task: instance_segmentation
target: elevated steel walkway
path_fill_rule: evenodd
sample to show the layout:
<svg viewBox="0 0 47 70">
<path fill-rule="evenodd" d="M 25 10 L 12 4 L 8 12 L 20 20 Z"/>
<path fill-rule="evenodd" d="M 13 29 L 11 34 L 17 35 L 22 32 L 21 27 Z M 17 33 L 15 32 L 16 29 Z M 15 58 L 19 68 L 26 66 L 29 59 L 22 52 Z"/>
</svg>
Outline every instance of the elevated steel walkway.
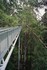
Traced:
<svg viewBox="0 0 47 70">
<path fill-rule="evenodd" d="M 0 70 L 5 70 L 7 65 L 12 53 L 16 43 L 18 39 L 19 39 L 18 50 L 18 64 L 19 66 L 20 56 L 20 36 L 19 38 L 20 34 L 22 26 L 21 28 L 21 26 L 17 26 L 17 27 L 3 28 L 0 28 Z M 4 61 L 4 56 L 5 56 L 8 51 L 7 57 L 5 59 Z"/>
</svg>

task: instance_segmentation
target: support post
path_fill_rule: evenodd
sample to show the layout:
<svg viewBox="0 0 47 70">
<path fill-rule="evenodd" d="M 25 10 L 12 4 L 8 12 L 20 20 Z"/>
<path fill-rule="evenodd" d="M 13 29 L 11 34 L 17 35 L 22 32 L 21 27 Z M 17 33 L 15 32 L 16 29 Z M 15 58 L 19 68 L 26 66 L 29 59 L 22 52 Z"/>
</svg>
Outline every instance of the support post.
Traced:
<svg viewBox="0 0 47 70">
<path fill-rule="evenodd" d="M 20 70 L 20 37 L 19 35 L 18 46 L 18 70 Z"/>
<path fill-rule="evenodd" d="M 2 60 L 0 62 L 0 69 L 1 67 L 4 63 L 4 59 L 2 57 Z M 1 62 L 2 62 L 2 63 L 1 64 Z"/>
<path fill-rule="evenodd" d="M 1 65 L 1 60 L 0 63 Z"/>
<path fill-rule="evenodd" d="M 24 50 L 24 64 L 26 61 L 26 51 L 27 49 L 25 45 Z"/>
<path fill-rule="evenodd" d="M 4 63 L 4 59 L 2 57 L 2 63 Z"/>
</svg>

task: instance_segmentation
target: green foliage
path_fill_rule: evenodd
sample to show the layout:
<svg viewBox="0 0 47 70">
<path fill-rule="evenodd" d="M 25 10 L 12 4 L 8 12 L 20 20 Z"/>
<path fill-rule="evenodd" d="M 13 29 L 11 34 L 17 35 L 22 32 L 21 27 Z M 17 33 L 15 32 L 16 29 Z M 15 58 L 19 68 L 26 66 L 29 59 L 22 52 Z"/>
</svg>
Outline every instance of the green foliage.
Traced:
<svg viewBox="0 0 47 70">
<path fill-rule="evenodd" d="M 23 26 L 23 29 L 22 29 L 22 34 L 21 34 L 22 41 L 21 42 L 22 42 L 22 45 L 24 47 L 26 42 L 26 45 L 28 47 L 28 50 L 30 52 L 30 49 L 31 49 L 31 53 L 33 54 L 31 55 L 32 61 L 31 63 L 32 63 L 32 70 L 47 70 L 47 49 L 45 48 L 45 46 L 42 45 L 42 43 L 39 41 L 39 39 L 36 38 L 36 36 L 34 36 L 33 31 L 38 37 L 41 38 L 41 35 L 43 39 L 45 37 L 44 41 L 45 40 L 45 43 L 47 42 L 47 32 L 46 31 L 45 32 L 42 31 L 45 29 L 43 25 L 40 25 L 41 23 L 38 23 L 38 21 L 35 19 L 35 17 L 33 16 L 33 14 L 30 13 L 30 9 L 26 9 L 26 10 L 24 10 L 24 12 L 22 13 L 24 15 L 22 16 L 23 18 L 22 18 L 22 22 L 23 23 L 22 26 Z M 31 48 L 29 49 L 30 46 Z M 25 12 L 25 11 L 27 11 Z M 42 34 L 42 33 L 44 33 Z M 44 35 L 42 36 L 42 35 Z M 45 36 L 43 37 L 43 36 Z"/>
<path fill-rule="evenodd" d="M 43 41 L 47 46 L 47 12 L 46 12 L 43 17 L 42 20 L 43 24 L 45 27 L 45 28 L 42 33 Z"/>
<path fill-rule="evenodd" d="M 42 39 L 45 44 L 47 45 L 47 30 L 43 30 L 42 33 L 42 35 L 43 39 Z"/>
<path fill-rule="evenodd" d="M 24 52 L 24 48 L 26 45 L 28 49 L 28 53 L 32 52 L 31 53 L 32 63 L 31 62 L 32 70 L 47 70 L 47 50 L 42 44 L 36 37 L 35 35 L 34 37 L 33 31 L 38 37 L 39 35 L 39 39 L 40 37 L 44 42 L 45 40 L 45 44 L 47 41 L 47 31 L 43 30 L 45 29 L 43 25 L 40 26 L 40 25 L 36 19 L 33 15 L 34 14 L 31 8 L 32 7 L 27 7 L 25 8 L 21 11 L 16 14 L 12 15 L 14 16 L 7 15 L 13 12 L 14 11 L 10 8 L 13 6 L 14 8 L 18 7 L 16 3 L 16 0 L 10 0 L 10 4 L 5 1 L 7 0 L 0 0 L 0 28 L 1 26 L 3 27 L 7 26 L 5 27 L 11 26 L 15 26 L 19 24 L 22 25 L 21 39 L 21 43 L 23 50 L 22 54 Z M 8 66 L 7 70 L 16 70 L 16 67 L 18 66 L 15 66 L 17 62 L 16 58 L 18 57 L 16 56 L 17 54 L 16 55 L 17 51 L 16 48 L 15 48 L 10 61 Z M 29 4 L 31 5 L 35 5 L 36 7 L 37 3 L 37 0 L 29 0 Z M 46 22 L 45 24 L 47 24 L 47 22 L 45 21 L 47 21 L 46 18 L 47 20 L 47 15 L 46 17 L 44 16 L 46 19 L 42 21 Z M 30 58 L 30 56 L 27 57 L 29 58 L 28 61 Z M 13 5 L 12 3 L 13 1 Z M 46 38 L 44 38 L 45 36 Z"/>
<path fill-rule="evenodd" d="M 0 27 L 11 26 L 16 26 L 14 25 L 18 24 L 18 19 L 17 21 L 18 17 L 16 16 L 13 17 L 8 15 L 1 10 L 0 11 Z"/>
<path fill-rule="evenodd" d="M 43 25 L 47 26 L 47 12 L 46 12 L 43 17 L 42 19 Z"/>
<path fill-rule="evenodd" d="M 29 4 L 35 6 L 39 5 L 38 4 L 38 0 L 29 0 Z"/>
<path fill-rule="evenodd" d="M 0 0 L 0 9 L 4 10 L 5 8 L 3 4 L 3 0 Z"/>
</svg>

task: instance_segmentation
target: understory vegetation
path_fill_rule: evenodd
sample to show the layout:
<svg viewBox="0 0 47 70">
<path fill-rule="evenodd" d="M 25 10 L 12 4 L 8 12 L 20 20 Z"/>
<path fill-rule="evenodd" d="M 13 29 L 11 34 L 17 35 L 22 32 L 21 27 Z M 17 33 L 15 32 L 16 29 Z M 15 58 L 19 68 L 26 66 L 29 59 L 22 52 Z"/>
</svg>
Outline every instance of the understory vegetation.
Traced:
<svg viewBox="0 0 47 70">
<path fill-rule="evenodd" d="M 22 60 L 24 64 L 24 58 L 23 60 L 25 52 L 24 51 L 26 46 L 26 61 L 27 59 L 26 63 L 27 61 L 27 66 L 25 65 L 26 70 L 29 70 L 28 68 L 30 67 L 30 70 L 42 70 L 47 70 L 47 15 L 45 13 L 44 15 L 41 22 L 37 21 L 36 17 L 34 15 L 32 4 L 34 5 L 34 2 L 36 6 L 36 2 L 32 0 L 32 2 L 30 2 L 31 0 L 29 2 L 30 6 L 28 8 L 27 4 L 28 5 L 26 2 L 26 8 L 25 6 L 23 10 L 22 8 L 22 11 L 18 11 L 18 13 L 15 13 L 11 16 L 10 12 L 12 11 L 10 9 L 12 4 L 10 5 L 8 3 L 7 7 L 9 6 L 10 6 L 8 10 L 4 4 L 3 4 L 2 0 L 0 0 L 1 1 L 0 4 L 0 27 L 10 27 L 14 26 L 14 27 L 18 25 L 21 25 L 22 26 L 21 37 L 20 35 L 21 39 L 21 49 L 22 47 L 21 54 L 21 60 L 22 58 L 21 62 L 21 66 L 22 66 Z M 17 64 L 18 60 L 18 55 L 17 57 L 18 53 L 18 49 L 17 45 L 16 45 L 12 55 L 9 62 L 7 67 L 6 70 L 17 70 L 18 66 L 18 62 Z M 13 5 L 14 8 L 14 6 L 15 5 L 17 6 L 17 10 L 18 8 L 20 10 L 18 7 L 16 4 Z M 9 9 L 11 11 L 8 13 Z M 21 70 L 24 70 L 24 67 L 23 69 L 21 68 Z M 11 1 L 14 3 L 13 0 Z M 44 16 L 46 15 L 46 17 Z M 43 20 L 43 24 L 42 22 Z M 7 12 L 6 10 L 7 9 Z"/>
</svg>

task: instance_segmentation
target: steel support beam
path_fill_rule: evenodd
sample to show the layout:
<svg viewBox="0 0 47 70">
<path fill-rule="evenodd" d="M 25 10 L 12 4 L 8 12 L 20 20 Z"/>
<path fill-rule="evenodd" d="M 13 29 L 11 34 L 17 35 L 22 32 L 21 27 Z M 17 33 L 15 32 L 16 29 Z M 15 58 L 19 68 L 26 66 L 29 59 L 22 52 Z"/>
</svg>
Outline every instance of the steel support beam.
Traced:
<svg viewBox="0 0 47 70">
<path fill-rule="evenodd" d="M 18 44 L 18 70 L 20 70 L 20 37 L 19 35 Z"/>
</svg>

